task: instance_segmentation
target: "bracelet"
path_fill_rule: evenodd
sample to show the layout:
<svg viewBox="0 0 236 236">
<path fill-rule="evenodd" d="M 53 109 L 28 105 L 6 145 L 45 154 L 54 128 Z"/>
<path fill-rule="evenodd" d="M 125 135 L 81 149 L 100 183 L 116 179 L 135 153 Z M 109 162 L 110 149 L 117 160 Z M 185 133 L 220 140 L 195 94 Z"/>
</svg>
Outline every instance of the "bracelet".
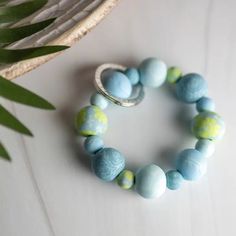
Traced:
<svg viewBox="0 0 236 236">
<path fill-rule="evenodd" d="M 86 137 L 84 144 L 85 151 L 91 156 L 92 169 L 96 176 L 107 182 L 115 180 L 120 187 L 124 189 L 135 189 L 138 194 L 145 198 L 156 198 L 162 195 L 165 191 L 166 187 L 172 190 L 176 190 L 180 187 L 184 180 L 197 180 L 206 173 L 207 165 L 207 160 L 213 153 L 215 149 L 214 142 L 222 137 L 225 131 L 225 125 L 222 119 L 215 111 L 215 105 L 212 99 L 206 96 L 208 91 L 206 82 L 201 75 L 194 73 L 183 75 L 181 71 L 178 67 L 172 67 L 168 68 L 164 62 L 155 58 L 148 58 L 141 63 L 138 68 L 127 68 L 123 66 L 114 64 L 105 64 L 98 67 L 95 74 L 95 85 L 97 92 L 92 95 L 90 99 L 90 105 L 83 108 L 76 114 L 75 121 L 76 129 L 79 135 Z M 151 87 L 156 88 L 161 86 L 165 81 L 175 87 L 175 91 L 178 99 L 185 103 L 195 104 L 198 114 L 192 119 L 191 126 L 192 133 L 197 139 L 195 147 L 183 150 L 175 157 L 176 169 L 165 172 L 156 164 L 147 165 L 134 172 L 125 168 L 125 157 L 116 149 L 109 147 L 105 147 L 101 136 L 106 132 L 108 125 L 108 120 L 106 115 L 103 110 L 107 108 L 109 104 L 113 103 L 120 106 L 129 107 L 139 104 L 144 99 L 144 87 Z"/>
</svg>

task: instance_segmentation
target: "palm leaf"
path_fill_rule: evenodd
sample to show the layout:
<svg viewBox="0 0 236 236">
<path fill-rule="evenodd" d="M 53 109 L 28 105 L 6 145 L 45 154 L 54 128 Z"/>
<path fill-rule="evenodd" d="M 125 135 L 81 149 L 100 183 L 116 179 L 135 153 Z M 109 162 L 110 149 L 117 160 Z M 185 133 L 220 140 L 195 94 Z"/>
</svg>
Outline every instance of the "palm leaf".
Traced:
<svg viewBox="0 0 236 236">
<path fill-rule="evenodd" d="M 0 157 L 6 160 L 11 161 L 11 159 L 8 153 L 2 143 L 0 141 Z"/>
</svg>

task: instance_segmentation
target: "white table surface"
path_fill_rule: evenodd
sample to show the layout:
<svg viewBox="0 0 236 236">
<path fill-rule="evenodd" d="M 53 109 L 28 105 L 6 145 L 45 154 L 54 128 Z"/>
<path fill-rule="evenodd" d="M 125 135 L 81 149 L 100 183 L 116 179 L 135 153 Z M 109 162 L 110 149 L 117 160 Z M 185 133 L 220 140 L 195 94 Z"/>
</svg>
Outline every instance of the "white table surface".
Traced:
<svg viewBox="0 0 236 236">
<path fill-rule="evenodd" d="M 127 0 L 123 0 L 115 10 L 94 30 L 72 48 L 57 58 L 16 80 L 20 84 L 40 94 L 57 106 L 55 113 L 34 109 L 2 100 L 4 105 L 21 119 L 33 131 L 35 138 L 28 138 L 1 127 L 0 138 L 7 146 L 13 159 L 12 164 L 0 161 L 0 236 L 7 236 L 142 236 L 236 236 L 236 159 L 234 146 L 236 138 L 236 113 L 235 109 L 236 95 L 236 0 L 230 0 Z M 154 200 L 144 200 L 132 191 L 123 191 L 114 184 L 103 183 L 91 173 L 88 158 L 80 146 L 75 144 L 75 137 L 72 129 L 74 112 L 83 105 L 88 104 L 89 97 L 93 90 L 93 74 L 96 66 L 105 62 L 113 62 L 136 66 L 143 58 L 153 56 L 163 59 L 170 65 L 178 65 L 186 72 L 199 72 L 206 77 L 210 89 L 209 94 L 216 102 L 218 112 L 223 116 L 227 126 L 227 131 L 223 140 L 217 144 L 216 152 L 209 162 L 207 175 L 198 182 L 194 183 L 186 182 L 179 191 L 167 191 L 161 198 Z M 146 98 L 137 108 L 127 108 L 113 107 L 107 110 L 111 128 L 104 138 L 107 145 L 117 148 L 126 156 L 128 166 L 133 169 L 152 162 L 156 163 L 165 169 L 171 169 L 170 160 L 172 156 L 183 148 L 192 147 L 196 141 L 187 132 L 187 122 L 194 112 L 192 106 L 185 106 L 173 98 L 172 94 L 165 89 L 150 89 L 146 93 Z"/>
</svg>

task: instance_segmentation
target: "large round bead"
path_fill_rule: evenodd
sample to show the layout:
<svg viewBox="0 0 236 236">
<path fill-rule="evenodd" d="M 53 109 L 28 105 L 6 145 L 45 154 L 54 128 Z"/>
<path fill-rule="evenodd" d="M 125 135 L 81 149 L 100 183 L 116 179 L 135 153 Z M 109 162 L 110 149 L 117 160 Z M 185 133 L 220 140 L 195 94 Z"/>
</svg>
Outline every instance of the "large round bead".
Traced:
<svg viewBox="0 0 236 236">
<path fill-rule="evenodd" d="M 187 149 L 183 151 L 178 155 L 178 156 L 176 165 L 178 170 L 186 180 L 196 180 L 203 176 L 206 172 L 207 166 L 207 160 L 200 152 L 195 149 Z"/>
<path fill-rule="evenodd" d="M 166 186 L 166 178 L 165 174 L 161 168 L 156 165 L 152 164 L 146 166 L 142 168 L 136 173 L 135 180 L 135 186 L 137 193 L 139 193 L 142 197 L 147 198 L 155 198 L 159 197 L 165 192 Z"/>
<path fill-rule="evenodd" d="M 107 129 L 108 124 L 108 120 L 106 115 L 99 107 L 95 106 L 88 106 L 83 108 L 77 113 L 75 121 L 76 128 L 79 134 L 83 136 L 97 135 L 101 135 L 105 133 Z"/>
<path fill-rule="evenodd" d="M 97 177 L 105 181 L 111 181 L 115 179 L 124 168 L 125 166 L 125 159 L 123 155 L 118 151 L 116 149 L 110 148 L 104 148 L 96 153 L 96 154 L 92 159 L 92 168 Z"/>
<path fill-rule="evenodd" d="M 216 113 L 207 111 L 199 113 L 197 116 L 196 115 L 192 121 L 191 125 L 191 129 L 194 135 L 199 139 L 208 139 L 213 140 L 220 139 L 223 135 L 225 131 L 225 126 L 224 122 L 220 116 Z"/>
<path fill-rule="evenodd" d="M 189 103 L 193 103 L 195 102 L 205 95 L 206 95 L 208 89 L 207 88 L 207 84 L 206 82 L 201 75 L 192 73 L 193 74 L 188 74 L 184 76 L 177 82 L 176 87 L 176 91 L 178 98 L 184 102 Z"/>
<path fill-rule="evenodd" d="M 162 85 L 165 81 L 167 73 L 167 68 L 166 64 L 162 61 L 155 58 L 150 58 L 146 59 L 140 64 L 139 69 L 140 77 L 140 81 L 144 86 L 153 87 L 158 87 Z"/>
</svg>

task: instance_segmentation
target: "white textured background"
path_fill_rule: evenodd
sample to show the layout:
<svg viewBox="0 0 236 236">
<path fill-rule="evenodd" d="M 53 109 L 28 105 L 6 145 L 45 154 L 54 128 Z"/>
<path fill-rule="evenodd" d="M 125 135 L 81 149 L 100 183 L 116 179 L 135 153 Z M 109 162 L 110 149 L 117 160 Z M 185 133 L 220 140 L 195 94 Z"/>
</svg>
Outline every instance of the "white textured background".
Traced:
<svg viewBox="0 0 236 236">
<path fill-rule="evenodd" d="M 235 170 L 236 160 L 234 148 L 236 136 L 235 88 L 236 84 L 236 0 L 128 0 L 123 0 L 117 8 L 98 27 L 75 46 L 54 60 L 16 80 L 20 84 L 39 93 L 55 104 L 58 108 L 56 112 L 47 112 L 3 101 L 5 105 L 30 127 L 35 135 L 33 139 L 22 136 L 1 127 L 0 137 L 10 150 L 14 162 L 10 164 L 1 160 L 0 167 L 0 236 L 7 236 L 142 236 L 236 236 L 236 183 Z M 100 181 L 91 173 L 87 157 L 82 150 L 76 148 L 73 132 L 71 128 L 74 110 L 87 103 L 93 88 L 93 74 L 97 65 L 106 62 L 115 62 L 127 65 L 137 65 L 144 57 L 155 56 L 164 60 L 170 65 L 178 65 L 186 72 L 200 72 L 206 77 L 210 90 L 209 94 L 216 102 L 217 110 L 225 119 L 227 126 L 227 133 L 222 142 L 218 143 L 215 155 L 210 159 L 207 175 L 198 183 L 186 183 L 178 192 L 168 191 L 159 199 L 150 201 L 141 199 L 136 193 L 121 190 L 114 184 L 107 184 Z M 128 165 L 132 168 L 154 162 L 166 169 L 173 154 L 184 148 L 193 146 L 194 141 L 187 132 L 187 121 L 194 111 L 190 106 L 184 106 L 176 100 L 166 88 L 147 91 L 146 100 L 136 108 L 112 108 L 107 111 L 111 126 L 105 137 L 106 144 L 117 148 L 127 156 Z"/>
</svg>

